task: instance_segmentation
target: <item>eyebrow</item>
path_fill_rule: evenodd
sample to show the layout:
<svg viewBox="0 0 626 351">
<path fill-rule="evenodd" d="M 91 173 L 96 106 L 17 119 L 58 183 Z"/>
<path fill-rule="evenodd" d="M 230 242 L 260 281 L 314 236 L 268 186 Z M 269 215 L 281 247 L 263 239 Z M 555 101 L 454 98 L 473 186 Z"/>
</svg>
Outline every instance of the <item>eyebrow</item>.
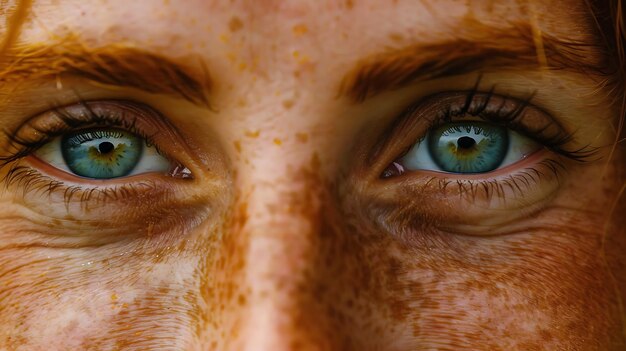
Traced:
<svg viewBox="0 0 626 351">
<path fill-rule="evenodd" d="M 357 103 L 385 91 L 396 90 L 416 82 L 477 72 L 485 72 L 491 70 L 518 70 L 538 69 L 561 70 L 612 76 L 612 65 L 603 48 L 593 43 L 569 41 L 534 31 L 532 25 L 528 24 L 504 30 L 480 25 L 470 32 L 471 37 L 450 39 L 442 42 L 426 44 L 417 44 L 398 49 L 391 49 L 381 53 L 374 54 L 359 61 L 342 80 L 339 89 L 339 96 L 345 96 Z"/>
<path fill-rule="evenodd" d="M 210 106 L 207 96 L 212 85 L 209 74 L 204 65 L 199 61 L 201 72 L 193 74 L 191 68 L 183 65 L 151 52 L 122 44 L 112 44 L 95 48 L 90 48 L 73 39 L 56 43 L 34 44 L 28 45 L 22 44 L 13 46 L 0 56 L 0 84 L 39 79 L 56 79 L 61 83 L 61 77 L 68 75 L 80 77 L 100 84 L 136 88 L 151 93 L 177 96 L 195 104 Z"/>
</svg>

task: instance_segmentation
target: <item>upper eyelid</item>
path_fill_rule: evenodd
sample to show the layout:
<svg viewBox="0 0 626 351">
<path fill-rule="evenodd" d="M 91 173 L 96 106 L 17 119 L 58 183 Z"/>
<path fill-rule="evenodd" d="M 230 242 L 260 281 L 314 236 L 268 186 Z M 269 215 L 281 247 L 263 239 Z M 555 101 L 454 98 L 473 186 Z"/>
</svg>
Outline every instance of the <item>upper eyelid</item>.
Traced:
<svg viewBox="0 0 626 351">
<path fill-rule="evenodd" d="M 424 137 L 424 133 L 438 123 L 445 123 L 445 119 L 464 113 L 477 113 L 481 119 L 503 124 L 540 143 L 550 149 L 567 157 L 582 160 L 594 155 L 598 149 L 589 147 L 579 148 L 573 151 L 562 149 L 567 145 L 574 145 L 573 134 L 562 125 L 556 117 L 531 103 L 532 95 L 523 100 L 495 93 L 493 89 L 481 92 L 477 87 L 473 90 L 441 93 L 428 96 L 409 106 L 387 129 L 378 143 L 371 149 L 368 159 L 377 162 L 381 154 L 387 154 L 389 149 L 399 154 L 389 155 L 385 157 L 401 157 L 415 142 Z M 504 117 L 495 115 L 505 110 L 514 111 L 520 106 L 525 107 L 514 114 L 509 113 L 513 118 L 505 124 Z M 405 140 L 404 149 L 397 149 L 398 140 Z M 512 119 L 516 125 L 512 127 Z"/>
<path fill-rule="evenodd" d="M 168 137 L 173 139 L 184 140 L 178 130 L 163 116 L 155 110 L 146 105 L 129 101 L 113 100 L 104 100 L 102 101 L 83 101 L 63 107 L 55 108 L 32 117 L 12 131 L 4 133 L 8 144 L 3 147 L 5 155 L 0 155 L 0 162 L 5 164 L 26 156 L 55 137 L 57 137 L 66 132 L 84 127 L 99 126 L 118 127 L 137 134 L 160 149 L 158 143 L 153 143 L 157 135 L 161 138 Z M 129 117 L 131 113 L 135 114 Z"/>
</svg>

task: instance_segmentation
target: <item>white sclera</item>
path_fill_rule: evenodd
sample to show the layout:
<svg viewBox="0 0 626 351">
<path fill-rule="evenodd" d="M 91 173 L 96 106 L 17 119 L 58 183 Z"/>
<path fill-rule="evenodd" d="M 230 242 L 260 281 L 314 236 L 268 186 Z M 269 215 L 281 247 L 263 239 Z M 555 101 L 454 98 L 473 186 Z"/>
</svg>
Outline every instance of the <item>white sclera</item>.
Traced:
<svg viewBox="0 0 626 351">
<path fill-rule="evenodd" d="M 169 171 L 171 167 L 171 162 L 167 159 L 159 154 L 157 150 L 154 146 L 149 146 L 145 145 L 142 149 L 142 153 L 137 164 L 130 173 L 125 177 L 147 173 L 164 173 Z M 65 172 L 80 177 L 72 172 L 69 168 L 63 156 L 61 143 L 62 137 L 57 137 L 37 150 L 34 154 L 36 157 L 52 166 Z"/>
<path fill-rule="evenodd" d="M 427 170 L 448 173 L 440 168 L 434 161 L 429 151 L 430 132 L 424 138 L 416 143 L 400 160 L 400 164 L 407 170 Z M 511 130 L 507 130 L 509 141 L 508 149 L 504 158 L 497 170 L 518 162 L 526 158 L 541 147 L 537 142 L 516 132 Z"/>
</svg>

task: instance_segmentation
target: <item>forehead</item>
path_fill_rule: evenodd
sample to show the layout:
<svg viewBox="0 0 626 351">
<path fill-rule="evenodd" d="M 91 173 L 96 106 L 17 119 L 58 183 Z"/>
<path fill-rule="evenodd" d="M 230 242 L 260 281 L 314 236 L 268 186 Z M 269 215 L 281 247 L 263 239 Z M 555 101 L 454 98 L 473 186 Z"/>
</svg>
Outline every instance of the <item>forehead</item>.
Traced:
<svg viewBox="0 0 626 351">
<path fill-rule="evenodd" d="M 509 27 L 531 22 L 539 31 L 558 36 L 582 36 L 589 32 L 590 16 L 581 0 L 526 1 L 522 0 L 464 0 L 396 0 L 392 1 L 366 0 L 323 1 L 315 0 L 278 1 L 274 0 L 214 1 L 192 0 L 146 0 L 138 1 L 116 0 L 89 1 L 75 0 L 34 0 L 32 20 L 25 28 L 25 34 L 36 41 L 51 36 L 78 35 L 85 41 L 98 44 L 114 41 L 129 41 L 157 49 L 184 52 L 196 51 L 208 56 L 226 46 L 236 46 L 240 49 L 266 50 L 287 45 L 311 46 L 319 50 L 338 50 L 345 46 L 351 53 L 356 47 L 368 50 L 380 45 L 388 45 L 405 40 L 429 42 L 456 36 L 472 30 L 476 23 L 487 24 L 497 27 Z"/>
<path fill-rule="evenodd" d="M 492 46 L 508 49 L 512 46 L 524 46 L 541 56 L 542 37 L 573 43 L 580 56 L 594 61 L 600 53 L 592 48 L 597 41 L 591 31 L 592 25 L 590 13 L 581 0 L 522 1 L 392 0 L 388 1 L 368 0 L 324 1 L 315 0 L 265 1 L 144 0 L 140 1 L 114 0 L 90 1 L 74 0 L 34 0 L 30 19 L 23 27 L 21 42 L 54 45 L 66 37 L 92 48 L 121 43 L 126 47 L 141 49 L 192 68 L 193 74 L 204 75 L 207 71 L 215 83 L 214 95 L 234 97 L 233 90 L 242 94 L 253 93 L 268 99 L 267 91 L 290 91 L 296 97 L 300 90 L 335 92 L 337 86 L 359 66 L 382 53 L 394 53 L 409 48 L 417 55 L 429 46 L 444 44 L 456 49 L 455 55 L 463 55 L 456 42 L 465 40 L 465 47 L 474 48 L 473 43 L 487 42 Z M 439 53 L 430 59 L 436 61 Z M 524 36 L 523 40 L 516 40 L 518 36 Z"/>
</svg>

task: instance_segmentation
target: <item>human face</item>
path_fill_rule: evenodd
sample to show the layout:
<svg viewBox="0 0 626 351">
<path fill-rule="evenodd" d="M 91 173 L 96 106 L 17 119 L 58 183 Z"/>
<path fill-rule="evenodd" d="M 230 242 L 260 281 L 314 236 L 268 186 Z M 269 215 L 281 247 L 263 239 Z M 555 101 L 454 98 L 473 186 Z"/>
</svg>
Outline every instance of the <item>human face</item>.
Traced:
<svg viewBox="0 0 626 351">
<path fill-rule="evenodd" d="M 28 350 L 454 350 L 619 349 L 623 342 L 621 309 L 624 287 L 624 223 L 619 192 L 624 181 L 624 149 L 618 144 L 619 106 L 615 103 L 617 91 L 587 6 L 581 1 L 368 1 L 207 1 L 35 0 L 14 44 L 1 60 L 1 177 L 5 190 L 0 193 L 0 339 L 2 348 Z M 95 155 L 81 173 L 67 167 L 68 158 L 85 150 L 107 156 L 133 144 L 152 155 L 140 171 L 93 173 Z M 487 151 L 507 154 L 499 167 L 475 164 L 472 154 Z M 444 134 L 470 153 L 455 154 L 435 143 Z M 453 165 L 431 160 L 433 148 L 451 157 Z M 71 149 L 92 138 L 97 148 Z M 14 8 L 5 3 L 2 16 L 11 16 Z M 453 164 L 465 155 L 468 163 Z"/>
</svg>

